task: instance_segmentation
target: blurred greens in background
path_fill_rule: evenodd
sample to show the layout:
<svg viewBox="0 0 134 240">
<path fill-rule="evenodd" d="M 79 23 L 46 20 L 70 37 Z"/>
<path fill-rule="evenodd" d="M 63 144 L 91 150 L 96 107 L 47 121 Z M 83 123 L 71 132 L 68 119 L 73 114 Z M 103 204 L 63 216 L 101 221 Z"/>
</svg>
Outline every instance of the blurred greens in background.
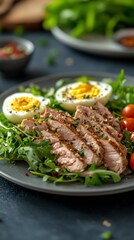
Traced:
<svg viewBox="0 0 134 240">
<path fill-rule="evenodd" d="M 43 23 L 43 27 L 48 30 L 49 30 L 55 26 L 61 27 L 59 28 L 69 31 L 70 34 L 75 37 L 80 37 L 90 32 L 100 33 L 110 36 L 118 29 L 134 27 L 134 0 L 53 0 L 45 9 L 45 18 Z"/>
</svg>

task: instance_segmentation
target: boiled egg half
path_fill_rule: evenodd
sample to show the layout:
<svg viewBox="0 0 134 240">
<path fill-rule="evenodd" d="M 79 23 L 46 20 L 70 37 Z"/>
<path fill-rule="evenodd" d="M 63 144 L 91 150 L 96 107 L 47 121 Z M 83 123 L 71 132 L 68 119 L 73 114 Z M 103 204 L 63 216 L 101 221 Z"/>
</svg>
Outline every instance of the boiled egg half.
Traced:
<svg viewBox="0 0 134 240">
<path fill-rule="evenodd" d="M 32 117 L 35 115 L 43 113 L 45 109 L 46 105 L 48 105 L 50 101 L 50 100 L 45 98 L 41 96 L 34 96 L 33 94 L 29 93 L 16 93 L 9 96 L 5 99 L 3 103 L 2 110 L 6 118 L 11 122 L 15 124 L 16 124 L 20 123 L 23 119 Z"/>
<path fill-rule="evenodd" d="M 80 82 L 69 84 L 58 89 L 55 95 L 56 99 L 60 104 L 63 109 L 70 111 L 75 111 L 77 105 L 81 105 L 90 106 L 94 105 L 97 101 L 101 102 L 104 106 L 106 104 L 111 96 L 112 92 L 112 88 L 109 84 L 101 82 L 93 81 L 88 82 L 90 83 L 84 83 Z"/>
</svg>

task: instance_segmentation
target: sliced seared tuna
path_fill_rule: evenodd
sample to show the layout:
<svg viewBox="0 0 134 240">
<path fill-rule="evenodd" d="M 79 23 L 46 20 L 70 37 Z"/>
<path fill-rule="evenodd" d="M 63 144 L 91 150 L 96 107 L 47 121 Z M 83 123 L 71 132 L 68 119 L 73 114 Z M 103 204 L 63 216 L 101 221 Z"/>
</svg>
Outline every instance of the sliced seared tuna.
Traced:
<svg viewBox="0 0 134 240">
<path fill-rule="evenodd" d="M 88 131 L 87 130 L 85 127 L 80 124 L 78 125 L 77 121 L 73 118 L 70 114 L 55 110 L 56 109 L 52 109 L 48 107 L 47 107 L 45 112 L 43 116 L 46 118 L 54 119 L 59 121 L 65 124 L 71 124 L 69 125 L 68 125 L 75 134 L 80 135 L 82 141 L 82 137 L 85 140 L 87 145 L 95 152 L 98 157 L 98 161 L 97 165 L 101 165 L 102 163 L 103 153 L 104 151 L 99 142 L 97 142 L 97 140 L 96 136 L 92 133 Z"/>
<path fill-rule="evenodd" d="M 105 152 L 103 162 L 104 160 L 104 166 L 110 170 L 111 170 L 118 173 L 119 174 L 123 173 L 126 168 L 126 167 L 128 163 L 126 157 L 121 154 L 119 150 L 117 150 L 117 146 L 113 143 L 115 142 L 109 141 L 111 140 L 100 139 L 100 141 L 103 147 Z"/>
<path fill-rule="evenodd" d="M 89 131 L 94 131 L 95 135 L 99 136 L 98 137 L 98 142 L 99 140 L 102 145 L 104 150 L 104 157 L 103 162 L 104 160 L 104 165 L 111 170 L 115 171 L 118 167 L 118 169 L 121 169 L 117 171 L 119 173 L 123 172 L 126 167 L 127 163 L 126 156 L 127 151 L 124 145 L 123 145 L 114 137 L 107 132 L 107 128 L 103 127 L 98 123 L 94 120 L 92 119 L 82 112 L 81 112 L 79 108 L 76 111 L 75 116 L 75 120 L 76 118 L 79 123 L 85 124 L 89 126 Z M 117 162 L 119 164 L 115 170 L 113 168 L 109 162 L 111 162 L 113 167 L 113 165 L 115 162 L 115 167 Z M 120 159 L 118 162 L 118 158 Z M 111 153 L 112 151 L 112 155 Z"/>
<path fill-rule="evenodd" d="M 98 138 L 91 129 L 89 130 L 88 126 L 80 124 L 78 124 L 77 129 L 78 133 L 79 131 L 80 136 L 86 140 L 87 145 L 89 145 L 96 153 L 100 160 L 100 164 L 104 162 L 102 162 L 104 154 L 104 150 L 99 140 L 98 139 Z"/>
<path fill-rule="evenodd" d="M 109 110 L 100 103 L 96 103 L 92 109 L 92 107 L 78 106 L 77 107 L 74 118 L 68 113 L 67 113 L 46 107 L 45 112 L 41 116 L 42 121 L 40 123 L 36 120 L 31 119 L 22 121 L 21 126 L 24 126 L 26 131 L 33 129 L 39 131 L 40 133 L 39 137 L 35 139 L 37 143 L 45 139 L 48 139 L 53 148 L 52 152 L 57 155 L 56 161 L 60 164 L 64 165 L 67 170 L 71 172 L 83 171 L 87 165 L 90 165 L 95 162 L 97 166 L 104 164 L 105 167 L 120 174 L 126 169 L 127 162 L 126 157 L 127 151 L 124 145 L 122 145 L 120 141 L 122 136 L 120 133 L 120 128 L 119 124 Z"/>
<path fill-rule="evenodd" d="M 86 143 L 80 136 L 75 129 L 71 128 L 70 125 L 64 123 L 56 120 L 50 119 L 48 119 L 47 122 L 50 127 L 51 130 L 58 133 L 62 138 L 65 141 L 69 144 L 71 144 L 73 149 L 76 150 L 86 163 L 89 165 L 93 163 L 96 163 L 97 165 L 101 165 L 99 164 L 102 163 L 100 159 L 97 155 Z"/>
<path fill-rule="evenodd" d="M 56 110 L 57 109 L 53 109 L 47 106 L 46 105 L 45 111 L 43 115 L 41 115 L 41 118 L 47 120 L 48 118 L 55 119 L 59 121 L 62 121 L 63 123 L 74 124 L 74 126 L 76 122 L 69 113 Z"/>
<path fill-rule="evenodd" d="M 100 113 L 95 110 L 92 109 L 92 107 L 90 107 L 78 105 L 77 107 L 77 111 L 81 111 L 82 113 L 88 117 L 90 117 L 90 120 L 93 120 L 97 122 L 97 124 L 98 122 L 100 126 L 107 128 L 107 131 L 114 137 L 119 139 L 120 140 L 121 140 L 123 136 L 122 136 L 121 132 L 117 131 L 112 125 L 109 125 L 109 123 L 106 117 L 105 119 Z"/>
<path fill-rule="evenodd" d="M 21 125 L 21 127 L 25 127 L 25 130 L 34 130 L 43 131 L 41 130 L 47 129 L 46 123 L 44 122 L 40 123 L 35 119 L 26 119 L 22 120 L 20 127 Z"/>
<path fill-rule="evenodd" d="M 88 125 L 90 129 L 92 129 L 97 136 L 108 140 L 108 139 L 114 142 L 115 142 L 116 145 L 119 146 L 121 152 L 126 155 L 126 148 L 121 144 L 120 139 L 116 137 L 116 138 L 111 134 L 109 132 L 107 128 L 107 127 L 101 125 L 93 119 L 89 117 L 87 117 L 86 113 L 84 116 L 83 112 L 81 112 L 79 108 L 78 108 L 75 114 L 75 119 L 76 117 L 77 121 L 83 124 L 87 124 Z"/>
<path fill-rule="evenodd" d="M 93 107 L 93 109 L 97 110 L 106 120 L 107 118 L 107 120 L 109 124 L 110 125 L 114 127 L 117 131 L 120 131 L 121 130 L 120 127 L 119 123 L 116 119 L 108 109 L 108 108 L 103 105 L 99 102 L 97 102 Z"/>
<path fill-rule="evenodd" d="M 23 120 L 23 126 L 25 126 L 25 129 L 28 130 L 33 130 L 33 128 L 37 130 L 37 129 L 40 130 L 40 137 L 35 140 L 36 143 L 38 143 L 44 140 L 49 140 L 51 145 L 52 145 L 53 149 L 52 148 L 52 153 L 56 154 L 58 156 L 56 160 L 58 163 L 64 165 L 64 166 L 68 171 L 72 172 L 76 172 L 81 171 L 87 166 L 78 154 L 75 153 L 71 147 L 60 140 L 60 136 L 59 136 L 56 134 L 55 134 L 49 130 L 47 124 L 45 123 L 39 124 L 37 121 L 35 126 L 35 121 L 29 120 Z"/>
</svg>

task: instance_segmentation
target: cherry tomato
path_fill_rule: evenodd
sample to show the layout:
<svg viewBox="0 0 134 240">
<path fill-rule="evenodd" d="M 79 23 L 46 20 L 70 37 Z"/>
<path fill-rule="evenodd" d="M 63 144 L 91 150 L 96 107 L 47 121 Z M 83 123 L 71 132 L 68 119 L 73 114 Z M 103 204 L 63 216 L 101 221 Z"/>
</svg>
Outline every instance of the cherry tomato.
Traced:
<svg viewBox="0 0 134 240">
<path fill-rule="evenodd" d="M 132 132 L 134 132 L 134 118 L 124 118 L 120 120 L 120 126 L 122 130 L 126 130 Z"/>
<path fill-rule="evenodd" d="M 123 108 L 122 112 L 122 116 L 129 118 L 134 118 L 134 104 L 129 104 Z"/>
<path fill-rule="evenodd" d="M 134 141 L 134 132 L 132 132 L 130 136 L 130 139 L 133 143 Z"/>
<path fill-rule="evenodd" d="M 133 152 L 130 158 L 130 162 L 129 163 L 132 170 L 134 171 L 134 154 Z"/>
</svg>

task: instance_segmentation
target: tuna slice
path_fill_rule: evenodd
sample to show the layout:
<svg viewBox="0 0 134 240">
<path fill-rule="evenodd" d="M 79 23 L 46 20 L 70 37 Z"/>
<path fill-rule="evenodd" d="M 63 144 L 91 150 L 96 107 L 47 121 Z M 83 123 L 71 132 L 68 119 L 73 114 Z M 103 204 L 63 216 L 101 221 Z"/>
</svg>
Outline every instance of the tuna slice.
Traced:
<svg viewBox="0 0 134 240">
<path fill-rule="evenodd" d="M 77 151 L 79 155 L 83 157 L 83 161 L 84 160 L 86 164 L 90 165 L 93 163 L 97 163 L 95 164 L 100 165 L 100 160 L 96 153 L 92 150 L 78 134 L 76 130 L 72 129 L 71 128 L 69 125 L 63 123 L 56 120 L 50 119 L 48 119 L 48 125 L 50 126 L 51 130 L 57 132 L 60 136 L 65 141 L 72 146 L 73 149 Z"/>
<path fill-rule="evenodd" d="M 40 133 L 38 138 L 36 138 L 36 142 L 39 142 L 45 139 L 48 139 L 53 148 L 52 152 L 57 155 L 56 161 L 60 164 L 64 165 L 67 170 L 71 172 L 83 171 L 87 165 L 90 165 L 95 162 L 97 166 L 103 165 L 109 169 L 116 172 L 120 174 L 126 169 L 127 163 L 126 157 L 127 151 L 124 145 L 122 145 L 120 141 L 122 136 L 120 132 L 120 127 L 118 122 L 107 108 L 98 102 L 93 107 L 77 106 L 74 118 L 68 113 L 67 113 L 46 107 L 44 114 L 41 115 L 42 120 L 41 124 L 36 120 L 31 119 L 22 121 L 21 125 L 24 126 L 26 131 L 33 130 L 33 129 L 39 131 Z"/>
<path fill-rule="evenodd" d="M 89 127 L 89 131 L 94 131 L 95 135 L 99 136 L 98 137 L 98 139 L 103 147 L 104 151 L 104 156 L 103 161 L 105 166 L 109 169 L 114 171 L 118 173 L 122 173 L 125 169 L 127 164 L 126 155 L 127 152 L 125 146 L 120 143 L 119 140 L 118 138 L 118 140 L 107 132 L 107 128 L 106 130 L 105 127 L 100 126 L 95 120 L 91 119 L 87 115 L 80 111 L 79 107 L 78 107 L 75 114 L 75 118 L 79 123 L 88 125 Z"/>
<path fill-rule="evenodd" d="M 103 147 L 105 152 L 103 162 L 104 160 L 104 164 L 105 166 L 106 167 L 111 170 L 118 173 L 119 174 L 121 174 L 126 168 L 126 166 L 128 163 L 125 157 L 117 151 L 116 147 L 112 141 L 104 140 L 105 139 L 100 139 L 100 141 Z"/>
<path fill-rule="evenodd" d="M 38 143 L 44 140 L 49 140 L 51 145 L 52 145 L 53 149 L 52 148 L 52 153 L 56 154 L 58 156 L 56 160 L 58 163 L 64 165 L 64 166 L 68 171 L 72 172 L 76 172 L 81 171 L 87 166 L 79 156 L 79 155 L 76 154 L 70 146 L 61 141 L 60 142 L 60 137 L 49 130 L 47 125 L 45 122 L 41 124 L 40 124 L 35 120 L 36 121 L 28 120 L 23 120 L 22 124 L 21 125 L 25 126 L 25 130 L 34 130 L 32 129 L 40 130 L 41 137 L 37 138 L 36 139 L 36 143 Z"/>
<path fill-rule="evenodd" d="M 108 109 L 108 108 L 103 105 L 99 102 L 97 102 L 93 107 L 93 109 L 97 110 L 97 112 L 98 112 L 108 121 L 109 125 L 113 126 L 116 130 L 120 132 L 121 131 L 119 123 L 116 119 Z"/>
<path fill-rule="evenodd" d="M 108 132 L 114 137 L 119 139 L 120 140 L 121 140 L 123 136 L 122 136 L 121 132 L 116 130 L 112 125 L 109 125 L 108 119 L 103 117 L 103 115 L 102 115 L 98 112 L 97 111 L 92 109 L 92 107 L 88 107 L 79 105 L 78 107 L 77 105 L 77 111 L 81 111 L 82 113 L 88 117 L 90 117 L 90 120 L 93 120 L 97 122 L 98 124 L 99 122 L 99 125 L 106 128 L 107 129 L 107 133 Z"/>
</svg>

